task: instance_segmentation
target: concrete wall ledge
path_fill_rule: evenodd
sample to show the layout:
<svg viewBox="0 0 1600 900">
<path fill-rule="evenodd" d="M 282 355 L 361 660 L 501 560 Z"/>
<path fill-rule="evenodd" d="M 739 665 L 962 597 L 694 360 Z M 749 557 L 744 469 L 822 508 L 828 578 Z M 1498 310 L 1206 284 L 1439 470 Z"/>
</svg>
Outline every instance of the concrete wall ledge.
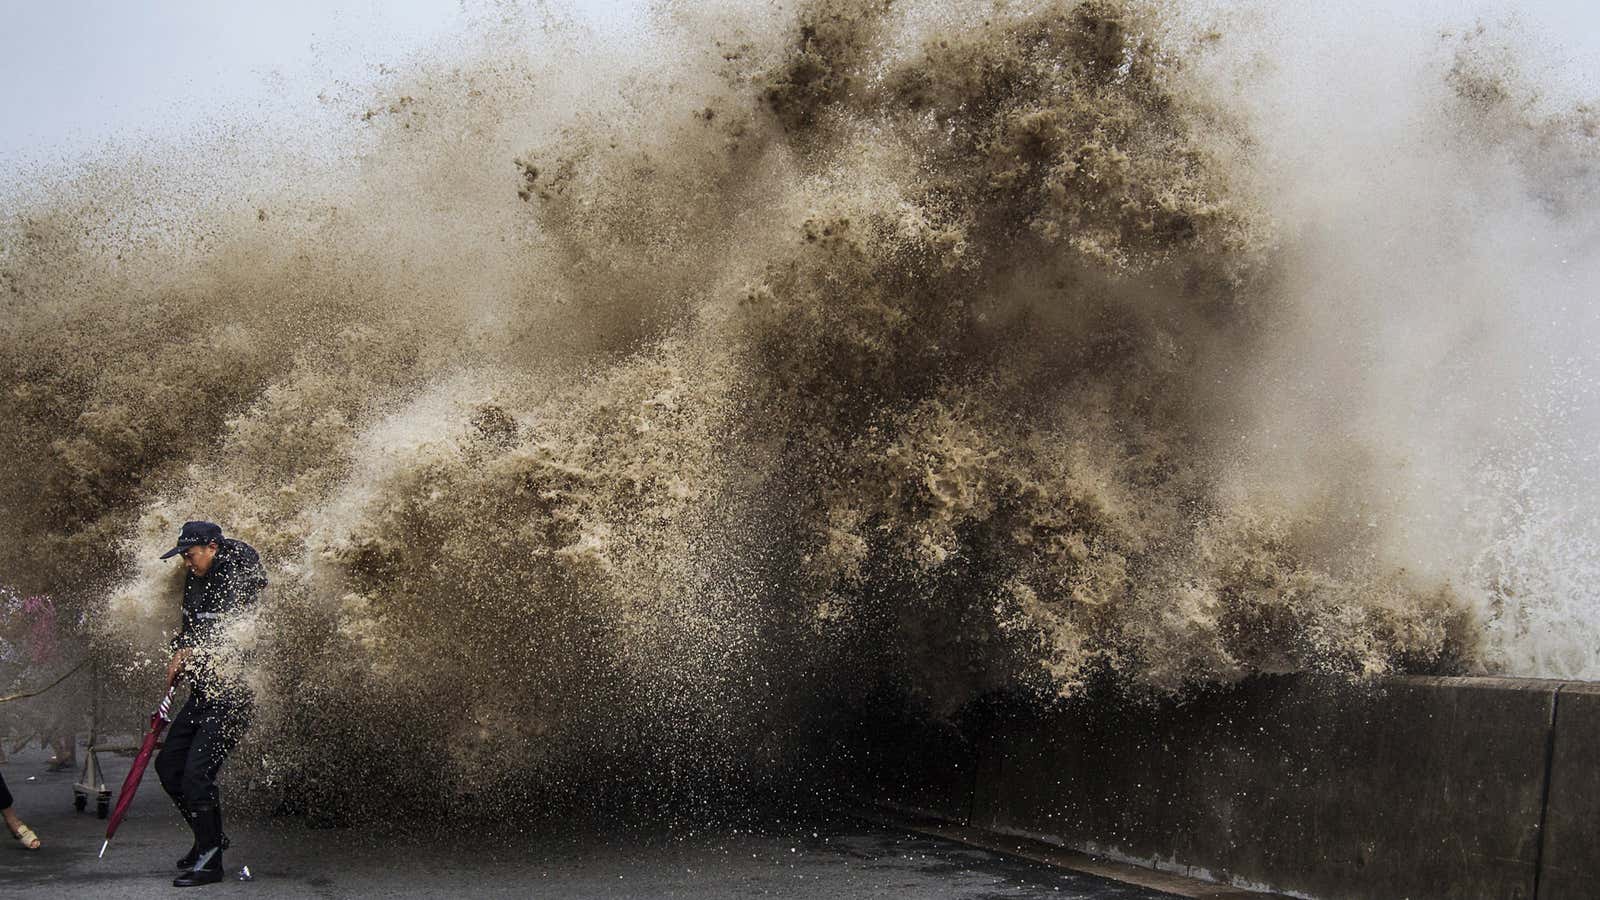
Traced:
<svg viewBox="0 0 1600 900">
<path fill-rule="evenodd" d="M 1325 677 L 1294 675 L 1257 678 L 1180 703 L 1124 706 L 1087 702 L 995 721 L 958 737 L 926 735 L 900 743 L 911 750 L 881 767 L 877 799 L 931 813 L 956 824 L 1049 841 L 1057 845 L 1241 886 L 1317 898 L 1513 898 L 1527 900 L 1600 896 L 1600 685 L 1537 679 L 1396 677 L 1358 684 Z"/>
</svg>

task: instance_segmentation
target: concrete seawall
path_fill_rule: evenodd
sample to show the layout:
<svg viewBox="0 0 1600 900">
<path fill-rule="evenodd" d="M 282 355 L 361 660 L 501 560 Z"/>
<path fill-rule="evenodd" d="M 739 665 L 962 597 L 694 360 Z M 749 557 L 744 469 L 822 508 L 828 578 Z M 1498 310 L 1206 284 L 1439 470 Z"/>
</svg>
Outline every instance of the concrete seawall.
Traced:
<svg viewBox="0 0 1600 900">
<path fill-rule="evenodd" d="M 879 801 L 995 832 L 1028 837 L 1200 877 L 1319 898 L 1591 898 L 1600 896 L 1600 685 L 1529 679 L 1397 677 L 1362 687 L 1307 675 L 1257 679 L 1180 704 L 1140 706 L 1085 702 L 1046 712 L 995 716 L 962 727 L 903 726 L 898 739 L 882 742 L 873 785 Z"/>
</svg>

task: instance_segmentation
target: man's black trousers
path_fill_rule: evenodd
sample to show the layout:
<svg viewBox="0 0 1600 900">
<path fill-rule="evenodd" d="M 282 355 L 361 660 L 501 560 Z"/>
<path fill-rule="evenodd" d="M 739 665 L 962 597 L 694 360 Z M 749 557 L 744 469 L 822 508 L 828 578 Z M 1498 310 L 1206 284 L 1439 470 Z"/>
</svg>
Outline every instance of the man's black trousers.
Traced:
<svg viewBox="0 0 1600 900">
<path fill-rule="evenodd" d="M 154 767 L 164 789 L 187 817 L 189 810 L 216 807 L 219 801 L 216 778 L 225 759 L 235 746 L 249 722 L 249 703 L 204 697 L 192 694 L 173 721 L 162 749 L 155 759 Z"/>
</svg>

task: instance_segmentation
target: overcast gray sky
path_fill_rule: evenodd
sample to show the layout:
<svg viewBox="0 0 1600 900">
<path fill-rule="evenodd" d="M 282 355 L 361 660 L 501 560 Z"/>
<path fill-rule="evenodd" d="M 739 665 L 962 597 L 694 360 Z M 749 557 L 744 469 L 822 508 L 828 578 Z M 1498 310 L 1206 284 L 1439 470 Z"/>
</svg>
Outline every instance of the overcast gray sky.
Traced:
<svg viewBox="0 0 1600 900">
<path fill-rule="evenodd" d="M 0 162 L 82 156 L 114 142 L 180 135 L 201 123 L 234 117 L 289 116 L 312 105 L 319 92 L 371 80 L 380 65 L 392 65 L 462 29 L 468 16 L 459 0 L 275 0 L 249 3 L 203 0 L 0 0 L 0 121 Z M 647 0 L 559 0 L 551 5 L 563 7 L 600 30 L 622 29 L 639 20 Z"/>
<path fill-rule="evenodd" d="M 178 137 L 206 122 L 304 115 L 319 92 L 370 80 L 380 64 L 393 64 L 461 29 L 467 16 L 460 0 L 278 0 L 250 3 L 209 0 L 0 0 L 0 131 L 0 165 L 68 160 L 98 153 L 109 144 Z M 1290 17 L 1343 22 L 1342 28 L 1429 28 L 1432 24 L 1518 16 L 1549 54 L 1548 63 L 1589 96 L 1600 96 L 1597 62 L 1600 57 L 1600 6 L 1589 0 L 1354 0 L 1337 2 L 1267 2 L 1268 9 L 1297 9 Z M 550 0 L 603 31 L 625 30 L 640 20 L 648 0 Z M 468 7 L 484 8 L 485 0 L 468 0 Z"/>
</svg>

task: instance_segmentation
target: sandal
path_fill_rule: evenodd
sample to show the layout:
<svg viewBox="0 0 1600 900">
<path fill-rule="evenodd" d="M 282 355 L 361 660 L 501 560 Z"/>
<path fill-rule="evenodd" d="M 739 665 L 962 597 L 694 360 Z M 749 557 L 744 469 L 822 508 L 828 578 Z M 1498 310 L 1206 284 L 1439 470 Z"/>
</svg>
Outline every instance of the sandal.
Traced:
<svg viewBox="0 0 1600 900">
<path fill-rule="evenodd" d="M 19 823 L 19 828 L 13 834 L 17 841 L 22 844 L 23 848 L 30 851 L 36 851 L 40 849 L 41 844 L 35 832 L 25 824 Z"/>
</svg>

